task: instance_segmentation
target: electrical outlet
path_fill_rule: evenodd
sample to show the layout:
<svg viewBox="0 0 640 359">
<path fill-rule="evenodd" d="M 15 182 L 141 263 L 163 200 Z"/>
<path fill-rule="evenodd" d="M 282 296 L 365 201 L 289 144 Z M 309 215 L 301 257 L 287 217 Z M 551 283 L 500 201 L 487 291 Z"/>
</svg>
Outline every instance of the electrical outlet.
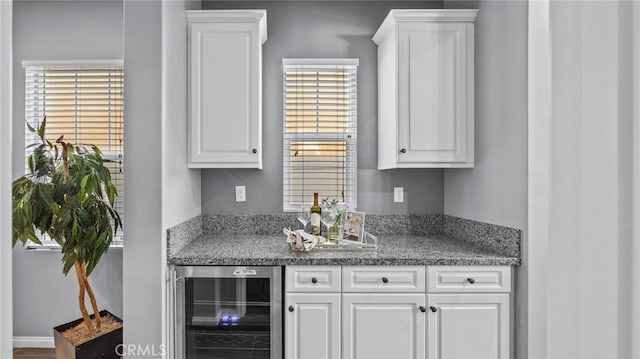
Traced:
<svg viewBox="0 0 640 359">
<path fill-rule="evenodd" d="M 235 198 L 236 202 L 245 202 L 246 200 L 246 190 L 245 186 L 236 186 L 235 189 Z"/>
<path fill-rule="evenodd" d="M 404 191 L 403 187 L 394 187 L 394 202 L 396 203 L 400 203 L 404 202 Z"/>
</svg>

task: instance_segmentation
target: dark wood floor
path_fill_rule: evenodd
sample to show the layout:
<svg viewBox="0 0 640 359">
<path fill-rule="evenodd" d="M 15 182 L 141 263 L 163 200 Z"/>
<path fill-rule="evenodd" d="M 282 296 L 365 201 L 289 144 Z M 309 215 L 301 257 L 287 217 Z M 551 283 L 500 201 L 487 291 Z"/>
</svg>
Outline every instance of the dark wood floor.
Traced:
<svg viewBox="0 0 640 359">
<path fill-rule="evenodd" d="M 14 359 L 55 359 L 55 349 L 43 348 L 14 348 Z"/>
</svg>

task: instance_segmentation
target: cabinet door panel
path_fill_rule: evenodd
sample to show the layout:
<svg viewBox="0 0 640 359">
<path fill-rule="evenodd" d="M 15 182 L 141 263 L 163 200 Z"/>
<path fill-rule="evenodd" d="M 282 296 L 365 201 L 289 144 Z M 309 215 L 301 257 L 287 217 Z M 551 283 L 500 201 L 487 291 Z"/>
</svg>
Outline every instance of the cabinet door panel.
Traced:
<svg viewBox="0 0 640 359">
<path fill-rule="evenodd" d="M 408 148 L 412 151 L 423 151 L 454 150 L 456 146 L 455 86 L 456 74 L 456 45 L 459 41 L 459 31 L 438 32 L 412 31 L 407 34 L 407 50 L 409 58 L 408 81 L 409 93 L 419 95 L 409 99 L 409 124 L 408 133 L 409 143 Z"/>
<path fill-rule="evenodd" d="M 204 152 L 214 151 L 233 152 L 248 152 L 251 145 L 250 139 L 248 135 L 250 130 L 250 116 L 251 32 L 223 32 L 219 30 L 211 29 L 211 31 L 202 31 L 198 33 L 198 40 L 200 51 L 200 95 L 201 113 L 200 150 Z M 207 26 L 212 28 L 217 24 Z"/>
<path fill-rule="evenodd" d="M 424 305 L 425 299 L 424 294 L 343 294 L 343 326 L 344 330 L 343 343 L 343 359 L 425 359 L 425 318 L 426 314 L 420 311 L 419 307 Z"/>
<path fill-rule="evenodd" d="M 190 96 L 189 119 L 190 145 L 189 160 L 191 167 L 218 167 L 223 168 L 244 167 L 261 168 L 261 139 L 260 135 L 261 127 L 260 99 L 261 93 L 261 48 L 257 23 L 196 23 L 190 25 L 189 56 L 190 76 L 189 98 Z"/>
<path fill-rule="evenodd" d="M 286 320 L 285 331 L 285 359 L 335 359 L 340 357 L 340 339 L 341 335 L 340 308 L 340 293 L 325 294 L 321 293 L 303 294 L 294 294 L 288 293 L 285 311 Z M 288 307 L 293 308 L 291 312 Z"/>
<path fill-rule="evenodd" d="M 399 153 L 398 162 L 467 162 L 467 105 L 466 92 L 467 80 L 465 23 L 401 23 L 399 30 L 399 50 L 401 59 L 399 69 L 399 120 L 398 125 L 399 147 L 405 149 L 406 153 Z"/>
<path fill-rule="evenodd" d="M 428 294 L 428 307 L 438 308 L 436 312 L 428 311 L 428 359 L 460 359 L 465 358 L 482 359 L 509 358 L 509 294 Z"/>
</svg>

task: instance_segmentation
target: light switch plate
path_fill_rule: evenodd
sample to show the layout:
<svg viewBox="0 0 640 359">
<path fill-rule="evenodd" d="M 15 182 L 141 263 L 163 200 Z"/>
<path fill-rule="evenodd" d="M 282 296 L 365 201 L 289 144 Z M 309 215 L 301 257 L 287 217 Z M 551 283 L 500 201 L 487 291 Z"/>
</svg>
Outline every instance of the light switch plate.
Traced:
<svg viewBox="0 0 640 359">
<path fill-rule="evenodd" d="M 404 191 L 403 187 L 394 187 L 394 202 L 396 203 L 400 203 L 404 202 Z"/>
<path fill-rule="evenodd" d="M 236 202 L 245 202 L 246 200 L 246 190 L 245 186 L 236 186 L 235 189 L 235 198 Z"/>
</svg>

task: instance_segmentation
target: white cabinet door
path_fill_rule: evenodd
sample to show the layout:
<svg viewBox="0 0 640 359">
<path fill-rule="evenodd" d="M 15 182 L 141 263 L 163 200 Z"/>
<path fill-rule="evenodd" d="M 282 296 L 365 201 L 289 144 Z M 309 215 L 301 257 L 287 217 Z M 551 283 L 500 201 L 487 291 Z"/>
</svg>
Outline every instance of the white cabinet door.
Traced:
<svg viewBox="0 0 640 359">
<path fill-rule="evenodd" d="M 509 294 L 427 294 L 428 306 L 428 344 L 428 359 L 507 359 L 510 355 L 509 317 L 510 313 L 509 304 Z"/>
<path fill-rule="evenodd" d="M 340 339 L 341 335 L 340 308 L 340 293 L 288 293 L 286 297 L 285 314 L 285 359 L 340 359 Z"/>
<path fill-rule="evenodd" d="M 373 38 L 378 46 L 378 115 L 378 169 L 403 168 L 474 167 L 474 22 L 477 10 L 441 10 L 407 9 L 403 10 L 391 10 Z"/>
<path fill-rule="evenodd" d="M 196 12 L 188 11 L 189 21 L 189 144 L 188 161 L 190 167 L 207 168 L 262 168 L 261 127 L 261 87 L 262 45 L 264 38 L 261 22 L 265 21 L 266 13 L 253 11 L 202 11 Z"/>
<path fill-rule="evenodd" d="M 473 161 L 468 150 L 468 135 L 473 136 L 472 123 L 467 121 L 467 109 L 467 95 L 468 78 L 466 62 L 467 56 L 467 36 L 465 23 L 430 23 L 408 22 L 399 24 L 399 61 L 398 114 L 398 145 L 400 149 L 397 162 L 405 164 L 416 164 L 432 162 L 450 162 L 463 163 L 469 160 Z"/>
<path fill-rule="evenodd" d="M 342 359 L 425 359 L 425 318 L 427 314 L 421 311 L 421 306 L 424 310 L 425 294 L 366 294 L 343 294 L 342 316 L 343 320 L 343 352 Z"/>
</svg>

